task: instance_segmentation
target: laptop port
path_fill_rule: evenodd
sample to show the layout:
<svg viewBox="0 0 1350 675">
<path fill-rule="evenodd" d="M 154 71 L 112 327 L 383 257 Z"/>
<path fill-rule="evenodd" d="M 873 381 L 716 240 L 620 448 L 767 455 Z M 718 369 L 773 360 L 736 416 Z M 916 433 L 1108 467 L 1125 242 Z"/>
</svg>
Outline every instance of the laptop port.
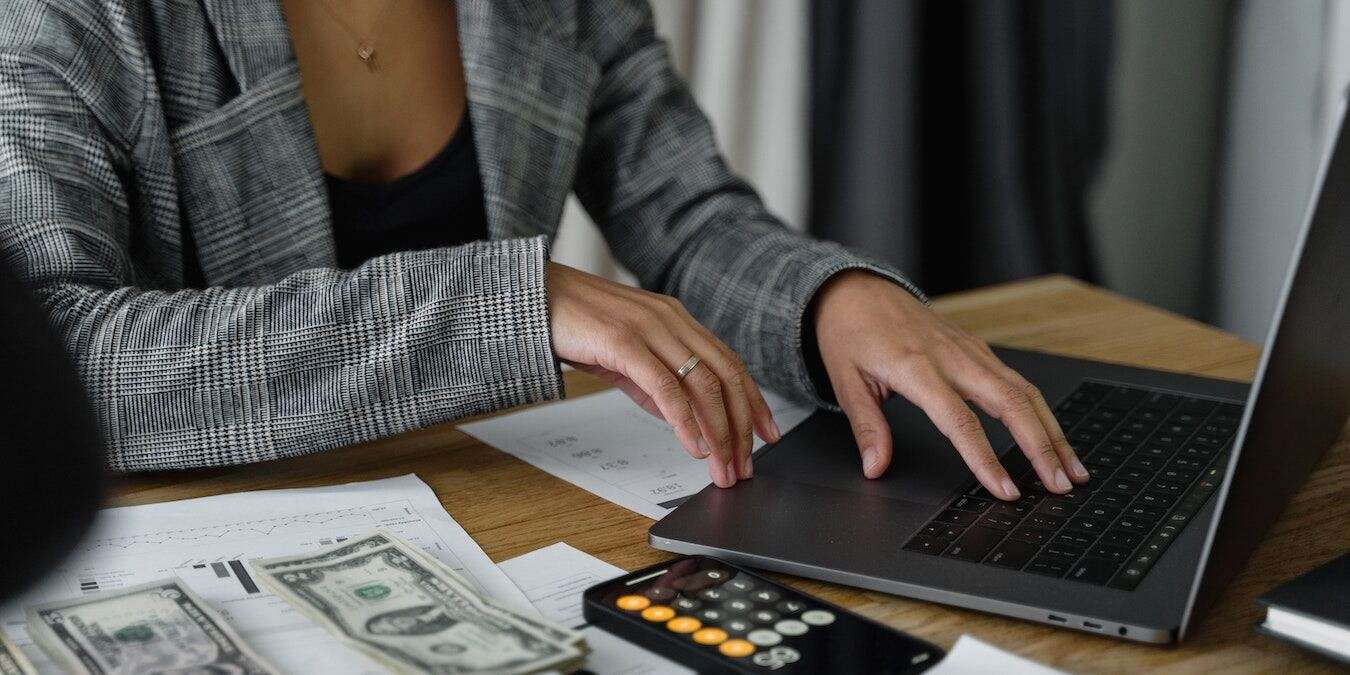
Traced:
<svg viewBox="0 0 1350 675">
<path fill-rule="evenodd" d="M 1048 615 L 1048 620 L 1064 623 L 1068 621 L 1063 617 L 1051 614 L 1052 615 Z"/>
<path fill-rule="evenodd" d="M 1101 624 L 1085 621 L 1084 620 L 1083 626 L 1096 630 L 1103 629 Z"/>
</svg>

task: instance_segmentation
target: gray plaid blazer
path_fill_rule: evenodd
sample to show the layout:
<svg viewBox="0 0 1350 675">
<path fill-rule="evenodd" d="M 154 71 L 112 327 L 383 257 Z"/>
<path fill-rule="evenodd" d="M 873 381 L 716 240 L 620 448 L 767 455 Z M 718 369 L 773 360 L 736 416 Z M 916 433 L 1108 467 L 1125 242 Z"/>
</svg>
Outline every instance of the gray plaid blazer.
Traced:
<svg viewBox="0 0 1350 675">
<path fill-rule="evenodd" d="M 0 12 L 0 263 L 14 269 L 43 301 L 78 366 L 109 444 L 111 466 L 122 471 L 190 467 L 274 459 L 350 444 L 460 417 L 563 396 L 560 367 L 551 350 L 544 275 L 547 249 L 569 192 L 574 192 L 601 227 L 613 251 L 648 287 L 674 296 L 743 356 L 757 379 L 770 388 L 820 403 L 802 355 L 802 313 L 825 279 L 845 268 L 871 268 L 918 294 L 901 275 L 843 250 L 789 232 L 722 162 L 705 118 L 670 65 L 645 3 L 619 0 L 460 0 L 459 27 L 491 241 L 380 257 L 352 271 L 336 269 L 330 217 L 316 146 L 279 0 L 6 0 Z M 209 288 L 184 288 L 185 250 L 194 245 Z"/>
</svg>

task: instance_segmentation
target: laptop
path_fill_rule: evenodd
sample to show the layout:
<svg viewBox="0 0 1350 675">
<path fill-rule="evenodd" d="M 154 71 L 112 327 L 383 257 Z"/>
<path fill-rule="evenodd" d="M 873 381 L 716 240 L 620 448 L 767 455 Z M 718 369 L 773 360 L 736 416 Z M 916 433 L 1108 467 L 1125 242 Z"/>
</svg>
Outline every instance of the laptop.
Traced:
<svg viewBox="0 0 1350 675">
<path fill-rule="evenodd" d="M 894 460 L 885 477 L 864 479 L 846 418 L 821 410 L 757 456 L 755 478 L 728 489 L 706 488 L 650 528 L 650 545 L 674 553 L 711 555 L 746 565 L 1147 643 L 1179 642 L 1235 575 L 1317 461 L 1339 436 L 1350 408 L 1350 167 L 1350 140 L 1340 132 L 1322 162 L 1253 385 L 1005 348 L 994 349 L 1004 361 L 1040 388 L 1093 478 L 1067 495 L 1049 494 L 1001 424 L 982 416 L 985 431 L 1024 495 L 1017 502 L 1001 502 L 976 483 L 954 449 L 919 409 L 897 396 L 883 405 L 895 439 Z"/>
</svg>

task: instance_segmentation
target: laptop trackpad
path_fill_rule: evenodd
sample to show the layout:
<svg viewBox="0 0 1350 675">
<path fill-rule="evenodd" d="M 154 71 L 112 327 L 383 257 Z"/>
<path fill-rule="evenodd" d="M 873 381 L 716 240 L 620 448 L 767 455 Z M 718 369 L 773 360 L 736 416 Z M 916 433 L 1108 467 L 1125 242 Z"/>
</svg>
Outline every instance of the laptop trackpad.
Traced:
<svg viewBox="0 0 1350 675">
<path fill-rule="evenodd" d="M 935 506 L 943 504 L 957 490 L 969 484 L 974 478 L 950 442 L 941 434 L 921 410 L 901 398 L 891 398 L 884 407 L 893 432 L 894 450 L 889 470 L 880 479 L 870 480 L 863 476 L 861 460 L 847 420 L 842 414 L 821 412 L 810 417 L 755 463 L 755 474 L 797 482 Z M 1009 442 L 1006 432 L 988 420 L 983 419 L 996 449 L 1003 450 Z"/>
</svg>

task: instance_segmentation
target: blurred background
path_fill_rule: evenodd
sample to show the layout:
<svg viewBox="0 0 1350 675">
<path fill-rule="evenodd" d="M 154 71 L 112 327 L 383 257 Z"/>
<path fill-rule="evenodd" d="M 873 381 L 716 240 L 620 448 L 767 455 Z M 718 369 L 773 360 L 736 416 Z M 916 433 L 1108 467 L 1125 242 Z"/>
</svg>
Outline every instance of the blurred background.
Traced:
<svg viewBox="0 0 1350 675">
<path fill-rule="evenodd" d="M 1002 2 L 911 0 L 653 0 L 659 30 L 668 41 L 675 64 L 712 120 L 724 153 L 790 227 L 844 243 L 900 266 L 932 294 L 1055 272 L 1069 274 L 1260 341 L 1264 337 L 1322 152 L 1350 76 L 1350 0 L 1031 0 Z M 628 280 L 575 200 L 568 206 L 554 258 L 613 278 Z"/>
</svg>

